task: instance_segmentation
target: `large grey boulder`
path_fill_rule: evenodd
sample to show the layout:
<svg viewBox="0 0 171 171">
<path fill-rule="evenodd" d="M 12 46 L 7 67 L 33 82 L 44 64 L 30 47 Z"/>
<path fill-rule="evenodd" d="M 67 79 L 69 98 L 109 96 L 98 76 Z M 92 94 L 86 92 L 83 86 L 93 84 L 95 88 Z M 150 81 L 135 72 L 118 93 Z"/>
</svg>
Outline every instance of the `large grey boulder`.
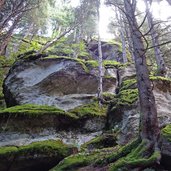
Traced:
<svg viewBox="0 0 171 171">
<path fill-rule="evenodd" d="M 101 41 L 102 52 L 103 60 L 113 60 L 121 62 L 123 62 L 122 55 L 121 46 L 119 44 L 111 43 L 103 41 Z M 97 60 L 99 55 L 98 52 L 98 41 L 96 40 L 92 40 L 88 43 L 87 48 L 88 50 L 93 59 Z"/>
<path fill-rule="evenodd" d="M 7 106 L 13 106 L 19 104 L 26 104 L 28 103 L 33 104 L 55 106 L 64 110 L 72 109 L 83 104 L 89 103 L 93 97 L 97 95 L 98 79 L 98 75 L 97 68 L 87 68 L 85 64 L 77 60 L 64 58 L 42 58 L 44 59 L 25 60 L 21 60 L 15 63 L 8 74 L 4 82 L 4 94 Z M 103 87 L 104 91 L 110 92 L 114 93 L 115 87 L 115 78 L 109 77 L 109 74 L 107 77 L 104 75 L 103 83 Z"/>
</svg>

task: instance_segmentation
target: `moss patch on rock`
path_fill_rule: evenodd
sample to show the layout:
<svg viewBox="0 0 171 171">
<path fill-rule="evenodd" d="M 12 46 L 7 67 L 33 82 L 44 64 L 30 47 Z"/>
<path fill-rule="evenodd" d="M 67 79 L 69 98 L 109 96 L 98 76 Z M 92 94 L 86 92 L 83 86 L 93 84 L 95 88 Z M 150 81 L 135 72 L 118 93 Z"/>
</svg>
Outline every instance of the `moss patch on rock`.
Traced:
<svg viewBox="0 0 171 171">
<path fill-rule="evenodd" d="M 75 171 L 80 168 L 86 166 L 93 164 L 100 158 L 104 158 L 106 155 L 106 157 L 110 155 L 111 155 L 112 152 L 116 151 L 116 148 L 103 148 L 105 149 L 97 150 L 96 150 L 92 152 L 87 152 L 79 153 L 75 155 L 70 156 L 66 158 L 62 161 L 55 167 L 50 170 L 51 171 L 67 171 L 65 170 L 71 171 Z"/>
<path fill-rule="evenodd" d="M 101 135 L 96 137 L 82 145 L 81 148 L 83 150 L 88 150 L 86 149 L 90 150 L 99 149 L 110 147 L 118 145 L 117 144 L 116 140 L 117 141 L 116 135 L 111 133 L 104 133 Z"/>
<path fill-rule="evenodd" d="M 81 154 L 83 153 L 75 155 L 74 156 L 70 156 L 66 158 L 55 167 L 49 171 L 68 171 L 66 170 L 74 171 L 83 166 L 87 166 L 89 164 L 94 160 L 96 155 L 94 154 Z"/>
<path fill-rule="evenodd" d="M 89 104 L 88 104 L 80 106 L 81 107 L 76 107 L 76 108 L 69 111 L 71 113 L 75 115 L 80 118 L 92 117 L 99 116 L 105 117 L 106 116 L 107 106 L 108 105 L 102 105 L 102 107 L 99 107 L 99 106 L 98 102 L 94 102 Z"/>
<path fill-rule="evenodd" d="M 115 98 L 115 94 L 107 92 L 104 92 L 103 95 L 104 100 L 107 101 L 111 101 Z"/>
<path fill-rule="evenodd" d="M 46 140 L 48 141 L 37 142 L 24 146 L 17 147 L 13 146 L 4 147 L 0 147 L 0 161 L 1 159 L 0 165 L 0 169 L 3 171 L 9 169 L 9 165 L 13 170 L 40 170 L 44 171 L 48 170 L 53 167 L 60 161 L 66 157 L 70 155 L 75 151 L 77 151 L 75 147 L 68 145 L 64 144 L 62 141 L 58 140 L 59 141 L 51 140 Z"/>
<path fill-rule="evenodd" d="M 163 128 L 161 132 L 164 137 L 171 142 L 171 124 L 168 125 L 164 128 Z"/>
<path fill-rule="evenodd" d="M 124 104 L 129 105 L 130 105 L 134 103 L 136 100 L 137 102 L 138 96 L 138 89 L 128 89 L 126 90 L 122 90 L 118 95 L 119 99 L 117 104 L 122 105 L 126 105 Z"/>
<path fill-rule="evenodd" d="M 31 155 L 38 154 L 36 155 L 44 154 L 50 156 L 57 155 L 65 157 L 66 156 L 70 154 L 71 154 L 72 150 L 73 147 L 65 144 L 62 141 L 58 140 L 59 141 L 51 140 L 46 140 L 48 141 L 36 142 L 32 143 L 28 145 L 19 147 L 11 146 L 4 147 L 0 147 L 0 156 L 1 158 L 13 155 L 17 155 L 19 156 L 23 155 L 23 156 L 27 155 Z"/>
<path fill-rule="evenodd" d="M 121 86 L 120 91 L 129 89 L 133 89 L 137 87 L 136 86 L 137 80 L 133 78 L 134 79 L 129 79 L 122 82 Z"/>
<path fill-rule="evenodd" d="M 156 80 L 160 81 L 158 80 L 164 81 L 171 82 L 171 78 L 164 77 L 160 76 L 150 76 L 150 80 L 154 80 L 158 81 Z"/>
<path fill-rule="evenodd" d="M 124 64 L 113 60 L 104 60 L 103 62 L 103 66 L 106 68 L 120 68 L 128 66 L 126 65 L 128 64 Z"/>
<path fill-rule="evenodd" d="M 65 115 L 74 119 L 77 119 L 77 116 L 72 113 L 66 112 L 62 110 L 55 107 L 42 105 L 26 104 L 22 105 L 20 105 L 8 108 L 5 109 L 0 111 L 0 116 L 2 116 L 9 115 L 9 114 L 15 117 L 20 116 L 37 117 L 41 116 L 42 115 Z"/>
</svg>

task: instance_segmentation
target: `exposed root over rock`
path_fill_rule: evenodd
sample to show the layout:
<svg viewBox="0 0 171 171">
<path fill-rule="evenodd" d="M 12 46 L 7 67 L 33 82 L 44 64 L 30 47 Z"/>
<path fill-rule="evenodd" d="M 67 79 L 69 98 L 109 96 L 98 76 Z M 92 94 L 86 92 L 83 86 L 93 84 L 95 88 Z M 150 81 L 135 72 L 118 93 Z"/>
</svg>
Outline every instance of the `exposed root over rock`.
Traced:
<svg viewBox="0 0 171 171">
<path fill-rule="evenodd" d="M 109 167 L 108 168 L 109 171 L 120 171 L 118 170 L 124 171 L 132 169 L 141 170 L 150 166 L 152 166 L 160 161 L 161 155 L 161 153 L 159 149 L 155 147 L 155 144 L 148 140 L 143 140 L 141 141 L 137 139 L 129 144 L 121 148 L 120 148 L 118 152 L 113 154 L 102 161 L 103 164 L 108 164 Z M 99 162 L 99 161 L 95 163 L 98 164 Z"/>
<path fill-rule="evenodd" d="M 51 171 L 60 171 L 69 169 L 69 168 L 74 170 L 81 171 L 86 171 L 87 169 L 90 171 L 95 171 L 95 170 L 99 171 L 103 170 L 104 171 L 127 171 L 134 170 L 139 171 L 149 167 L 153 166 L 159 162 L 161 157 L 161 154 L 159 149 L 155 147 L 155 143 L 150 142 L 152 141 L 146 140 L 137 139 L 124 146 L 119 148 L 118 146 L 114 148 L 101 149 L 101 151 L 96 151 L 89 153 L 85 154 L 85 153 L 74 155 L 69 157 L 64 160 Z"/>
</svg>

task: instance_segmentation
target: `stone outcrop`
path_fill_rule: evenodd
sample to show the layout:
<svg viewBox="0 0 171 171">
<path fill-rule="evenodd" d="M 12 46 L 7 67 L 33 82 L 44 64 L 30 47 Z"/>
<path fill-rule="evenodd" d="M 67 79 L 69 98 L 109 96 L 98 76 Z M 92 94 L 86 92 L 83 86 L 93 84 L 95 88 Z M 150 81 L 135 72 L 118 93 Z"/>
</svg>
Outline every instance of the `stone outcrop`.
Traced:
<svg viewBox="0 0 171 171">
<path fill-rule="evenodd" d="M 0 146 L 13 145 L 18 145 L 16 146 L 24 145 L 28 144 L 32 142 L 46 140 L 51 139 L 55 139 L 55 140 L 59 139 L 68 144 L 75 144 L 79 147 L 82 144 L 88 141 L 92 138 L 99 134 L 104 129 L 106 120 L 106 115 L 107 105 L 105 105 L 101 108 L 99 108 L 98 103 L 94 102 L 95 103 L 88 104 L 74 109 L 67 112 L 57 108 L 48 106 L 30 105 L 29 104 L 11 107 L 0 111 Z"/>
<path fill-rule="evenodd" d="M 126 143 L 136 136 L 138 132 L 140 113 L 138 97 L 138 92 L 135 90 L 137 89 L 136 80 L 132 77 L 134 79 L 128 79 L 122 82 L 121 86 L 120 87 L 120 92 L 114 101 L 116 101 L 111 105 L 111 109 L 108 115 L 108 126 L 111 128 L 117 128 L 121 129 L 121 131 L 119 139 L 119 143 L 124 144 Z M 170 123 L 171 123 L 171 81 L 169 78 L 159 77 L 151 77 L 151 81 L 153 86 L 153 91 L 155 98 L 157 109 L 160 127 L 162 127 Z"/>
<path fill-rule="evenodd" d="M 1 131 L 0 136 L 0 146 L 11 145 L 21 145 L 37 141 L 41 141 L 47 139 L 59 139 L 67 143 L 76 145 L 78 147 L 84 143 L 83 147 L 87 148 L 90 151 L 97 148 L 101 149 L 106 145 L 106 141 L 110 142 L 107 147 L 113 146 L 117 144 L 125 144 L 135 137 L 138 133 L 139 117 L 140 113 L 138 101 L 138 93 L 135 75 L 135 69 L 133 65 L 124 66 L 109 63 L 103 67 L 103 87 L 105 92 L 112 95 L 108 110 L 106 104 L 100 109 L 96 100 L 97 92 L 98 76 L 97 61 L 86 61 L 75 59 L 60 57 L 49 56 L 49 57 L 35 59 L 31 58 L 22 59 L 15 63 L 8 74 L 4 82 L 4 93 L 7 105 L 15 107 L 8 108 L 0 112 L 0 127 Z M 171 80 L 163 77 L 151 77 L 151 81 L 153 86 L 153 90 L 156 100 L 160 125 L 162 127 L 171 122 Z M 85 153 L 70 157 L 64 160 L 64 168 L 62 164 L 56 167 L 55 170 L 59 168 L 67 169 L 70 168 L 70 163 L 74 169 L 78 162 L 86 166 L 90 164 L 100 156 L 110 155 L 118 149 L 112 148 L 88 154 L 85 158 Z M 164 161 L 170 158 L 170 139 L 162 138 L 162 162 L 170 168 L 170 163 Z M 111 135 L 106 136 L 102 134 L 102 138 L 97 138 L 87 143 L 85 143 L 101 133 L 105 126 L 113 131 Z M 42 105 L 55 106 L 55 108 L 46 106 L 47 108 L 40 106 L 36 110 L 34 105 Z M 94 54 L 96 53 L 94 45 L 90 48 Z M 109 55 L 104 59 L 114 59 Z M 117 133 L 115 137 L 111 136 L 113 132 Z M 35 104 L 31 106 L 27 106 L 27 104 Z M 87 169 L 91 170 L 89 165 Z M 14 106 L 19 104 L 20 107 Z M 108 112 L 106 117 L 107 110 Z"/>
<path fill-rule="evenodd" d="M 103 60 L 115 60 L 113 61 L 123 62 L 122 58 L 121 45 L 120 45 L 116 43 L 110 43 L 102 41 L 101 43 L 103 56 Z M 98 41 L 96 40 L 91 40 L 88 44 L 87 48 L 93 59 L 97 60 L 98 58 Z"/>
<path fill-rule="evenodd" d="M 97 68 L 89 68 L 82 62 L 78 60 L 71 59 L 65 58 L 49 58 L 51 57 L 42 59 L 19 61 L 14 64 L 6 78 L 4 82 L 4 94 L 7 106 L 12 106 L 20 104 L 26 104 L 30 103 L 33 104 L 44 105 L 55 106 L 64 110 L 68 110 L 87 103 L 91 102 L 91 99 L 97 95 L 98 79 Z M 104 91 L 110 92 L 114 92 L 116 80 L 108 75 L 108 77 L 104 75 L 103 84 Z"/>
<path fill-rule="evenodd" d="M 22 170 L 29 171 L 38 171 L 36 170 L 46 171 L 53 167 L 54 166 L 63 159 L 68 156 L 72 154 L 73 154 L 76 149 L 75 147 L 66 145 L 60 141 L 56 141 L 53 140 L 49 141 L 36 142 L 29 145 L 17 147 L 15 146 L 4 147 L 0 147 L 0 170 L 3 171 L 24 171 Z"/>
</svg>

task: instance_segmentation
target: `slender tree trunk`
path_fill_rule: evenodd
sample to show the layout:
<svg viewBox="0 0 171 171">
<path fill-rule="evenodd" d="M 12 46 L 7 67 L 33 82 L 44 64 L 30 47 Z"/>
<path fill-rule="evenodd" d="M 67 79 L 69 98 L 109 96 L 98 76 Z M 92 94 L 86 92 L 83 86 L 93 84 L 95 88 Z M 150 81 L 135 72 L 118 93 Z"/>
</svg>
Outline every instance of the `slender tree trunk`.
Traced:
<svg viewBox="0 0 171 171">
<path fill-rule="evenodd" d="M 120 26 L 119 30 L 120 34 L 120 38 L 122 43 L 122 51 L 123 63 L 124 63 L 128 62 L 126 52 L 126 46 L 125 35 L 124 31 L 123 20 L 122 22 L 123 19 L 121 15 L 121 11 L 116 8 L 115 7 L 116 17 L 116 18 Z"/>
<path fill-rule="evenodd" d="M 134 61 L 135 59 L 133 52 L 133 45 L 132 41 L 129 27 L 126 22 L 124 22 L 124 26 L 127 40 L 128 48 L 131 55 L 132 60 Z"/>
<path fill-rule="evenodd" d="M 71 28 L 67 30 L 57 37 L 53 39 L 53 40 L 46 43 L 36 54 L 36 55 L 40 54 L 44 51 L 55 43 L 63 37 L 70 32 L 72 31 L 70 30 L 72 30 L 76 27 L 72 28 Z"/>
<path fill-rule="evenodd" d="M 162 76 L 164 76 L 166 73 L 166 68 L 165 63 L 163 58 L 162 53 L 160 49 L 158 37 L 157 33 L 154 27 L 154 23 L 152 15 L 149 9 L 149 2 L 150 4 L 149 0 L 144 0 L 146 5 L 146 9 L 147 17 L 148 24 L 150 31 L 150 35 L 152 40 L 152 44 L 154 48 L 155 57 L 157 65 L 158 70 L 158 74 Z"/>
<path fill-rule="evenodd" d="M 132 41 L 133 43 L 133 47 L 134 51 L 133 51 L 135 59 L 135 63 L 137 79 L 139 95 L 140 105 L 141 118 L 140 121 L 140 135 L 142 139 L 146 139 L 155 144 L 155 148 L 158 145 L 159 131 L 158 123 L 157 112 L 154 95 L 153 94 L 151 84 L 149 77 L 149 73 L 146 62 L 145 50 L 142 39 L 142 35 L 139 29 L 138 30 L 138 26 L 135 15 L 136 0 L 132 0 L 132 4 L 129 0 L 124 0 L 124 4 L 130 28 Z"/>
<path fill-rule="evenodd" d="M 100 22 L 100 15 L 99 11 L 100 5 L 100 0 L 98 0 L 97 3 L 97 10 L 98 26 L 98 54 L 99 54 L 98 58 L 99 68 L 98 66 L 99 74 L 99 78 L 98 82 L 99 80 L 98 87 L 98 93 L 99 103 L 101 106 L 101 101 L 103 97 L 102 96 L 103 90 L 102 83 L 103 85 L 102 80 L 103 82 L 102 77 L 103 76 L 102 69 L 103 69 L 102 62 L 102 49 L 101 45 L 100 30 L 99 24 Z"/>
<path fill-rule="evenodd" d="M 5 0 L 0 0 L 0 10 L 1 10 L 4 4 Z"/>
<path fill-rule="evenodd" d="M 11 37 L 13 33 L 13 32 L 17 25 L 23 14 L 22 14 L 18 16 L 15 20 L 11 27 L 10 27 L 8 31 L 3 37 L 1 40 L 0 51 L 0 55 L 4 55 L 5 53 L 6 48 L 8 44 L 11 39 Z"/>
</svg>

